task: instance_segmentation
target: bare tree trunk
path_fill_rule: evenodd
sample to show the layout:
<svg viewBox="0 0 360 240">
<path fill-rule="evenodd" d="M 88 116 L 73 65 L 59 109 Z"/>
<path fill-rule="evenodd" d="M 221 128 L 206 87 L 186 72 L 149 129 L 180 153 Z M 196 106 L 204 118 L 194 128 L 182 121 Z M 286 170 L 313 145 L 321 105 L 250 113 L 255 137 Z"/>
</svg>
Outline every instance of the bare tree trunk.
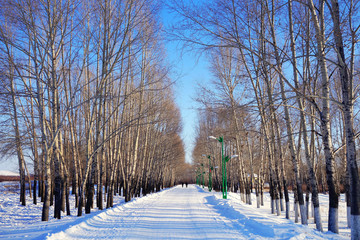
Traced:
<svg viewBox="0 0 360 240">
<path fill-rule="evenodd" d="M 298 105 L 300 110 L 300 118 L 302 133 L 303 140 L 305 149 L 305 155 L 307 163 L 309 170 L 309 178 L 311 186 L 312 194 L 312 199 L 313 205 L 315 209 L 313 210 L 316 212 L 315 219 L 317 230 L 322 231 L 322 226 L 319 206 L 318 189 L 316 178 L 313 167 L 313 160 L 311 160 L 310 150 L 309 148 L 307 132 L 306 121 L 303 104 L 300 98 L 300 94 L 296 91 Z M 298 79 L 297 66 L 297 61 L 295 43 L 293 30 L 292 9 L 292 0 L 288 0 L 289 22 L 289 29 L 291 45 L 292 57 L 293 71 L 295 86 L 296 89 L 299 89 Z"/>
<path fill-rule="evenodd" d="M 33 183 L 34 181 L 33 192 L 33 204 L 37 205 L 37 183 L 40 182 L 40 169 L 38 147 L 38 142 L 36 130 L 35 119 L 34 106 L 34 100 L 32 96 L 30 100 L 30 105 L 31 129 L 30 129 L 32 137 L 31 146 L 34 158 L 34 178 Z M 32 85 L 30 77 L 29 80 L 29 89 L 32 93 Z M 31 62 L 29 57 L 29 66 L 31 66 Z M 40 183 L 39 184 L 39 190 L 40 188 Z M 39 196 L 40 194 L 40 189 L 39 191 Z"/>
<path fill-rule="evenodd" d="M 18 160 L 19 167 L 20 183 L 20 201 L 23 206 L 27 205 L 26 204 L 26 198 L 25 171 L 25 162 L 22 148 L 21 144 L 21 140 L 19 126 L 17 111 L 16 96 L 14 85 L 13 73 L 11 73 L 10 80 L 11 95 L 12 103 L 12 109 L 13 111 L 12 115 L 13 125 L 15 133 L 15 139 L 16 149 Z"/>
<path fill-rule="evenodd" d="M 298 162 L 296 158 L 295 148 L 294 144 L 293 133 L 290 116 L 289 111 L 287 105 L 287 99 L 285 93 L 284 80 L 281 74 L 279 80 L 281 91 L 281 96 L 284 103 L 284 109 L 286 125 L 289 145 L 291 157 L 292 160 L 295 179 L 297 185 L 297 189 L 298 199 L 300 207 L 301 219 L 302 224 L 307 224 L 303 195 L 299 173 L 299 167 Z M 270 25 L 272 39 L 275 55 L 277 67 L 277 71 L 282 74 L 282 66 L 276 40 L 275 30 L 273 21 L 270 20 L 275 18 L 268 13 L 268 18 Z M 274 14 L 275 8 L 273 3 L 272 6 L 272 14 Z"/>
<path fill-rule="evenodd" d="M 353 125 L 353 98 L 352 83 L 346 62 L 342 33 L 340 25 L 340 13 L 338 0 L 331 0 L 333 25 L 333 30 L 336 47 L 342 92 L 342 100 L 344 119 L 344 124 L 346 140 L 346 147 L 347 169 L 349 174 L 350 182 L 351 222 L 351 239 L 360 239 L 360 182 L 358 168 L 356 158 L 356 154 L 355 137 Z M 330 229 L 338 232 L 336 225 Z M 334 204 L 334 208 L 339 206 Z M 329 220 L 329 226 L 330 224 L 330 218 Z"/>
<path fill-rule="evenodd" d="M 333 149 L 331 137 L 330 122 L 330 84 L 328 75 L 327 71 L 326 60 L 325 51 L 324 53 L 325 45 L 325 38 L 323 30 L 322 32 L 324 22 L 323 7 L 324 2 L 320 0 L 320 18 L 322 19 L 321 23 L 322 25 L 321 27 L 314 4 L 312 0 L 308 0 L 308 3 L 312 17 L 312 21 L 315 27 L 316 32 L 317 50 L 317 57 L 319 65 L 320 65 L 322 81 L 322 110 L 320 113 L 321 127 L 321 131 L 323 143 L 326 166 L 327 183 L 329 191 L 329 208 L 328 229 L 335 233 L 339 233 L 338 222 L 338 212 L 339 196 L 339 192 L 335 177 L 335 162 L 333 153 Z"/>
</svg>

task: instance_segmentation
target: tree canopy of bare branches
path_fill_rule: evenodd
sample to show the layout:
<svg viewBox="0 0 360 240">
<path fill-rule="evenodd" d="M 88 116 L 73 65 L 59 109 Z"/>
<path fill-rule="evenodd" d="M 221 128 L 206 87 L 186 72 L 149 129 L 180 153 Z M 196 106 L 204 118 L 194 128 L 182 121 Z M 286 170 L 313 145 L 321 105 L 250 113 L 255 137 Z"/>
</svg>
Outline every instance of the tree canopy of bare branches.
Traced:
<svg viewBox="0 0 360 240">
<path fill-rule="evenodd" d="M 95 207 L 101 209 L 113 206 L 113 196 L 122 193 L 126 200 L 174 185 L 179 175 L 179 169 L 185 165 L 183 144 L 180 137 L 181 127 L 179 110 L 174 102 L 172 86 L 161 40 L 161 24 L 158 20 L 159 6 L 158 1 L 128 0 L 91 0 L 11 1 L 3 0 L 0 7 L 1 106 L 2 110 L 1 139 L 3 154 L 17 155 L 21 180 L 21 201 L 25 206 L 25 173 L 26 163 L 33 162 L 34 184 L 34 204 L 38 195 L 43 203 L 42 220 L 49 220 L 49 206 L 54 204 L 54 217 L 60 219 L 63 211 L 70 215 L 69 195 L 74 193 L 79 216 Z"/>
</svg>

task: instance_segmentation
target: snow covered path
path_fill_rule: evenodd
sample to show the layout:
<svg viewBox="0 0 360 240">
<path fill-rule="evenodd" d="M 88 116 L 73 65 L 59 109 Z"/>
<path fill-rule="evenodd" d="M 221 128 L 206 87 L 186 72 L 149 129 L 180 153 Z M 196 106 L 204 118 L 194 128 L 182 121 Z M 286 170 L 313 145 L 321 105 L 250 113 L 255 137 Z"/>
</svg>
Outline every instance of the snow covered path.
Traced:
<svg viewBox="0 0 360 240">
<path fill-rule="evenodd" d="M 320 233 L 306 226 L 302 226 L 282 217 L 278 217 L 274 219 L 274 215 L 264 213 L 251 206 L 246 206 L 239 202 L 236 194 L 229 194 L 229 200 L 221 200 L 221 193 L 209 193 L 193 184 L 187 188 L 179 186 L 153 194 L 113 208 L 99 214 L 61 232 L 52 235 L 47 238 L 52 240 L 59 239 L 325 239 L 342 239 L 340 235 Z"/>
<path fill-rule="evenodd" d="M 197 187 L 191 185 L 187 188 L 176 187 L 148 197 L 138 199 L 130 203 L 120 206 L 101 214 L 67 230 L 58 234 L 54 235 L 48 239 L 144 239 L 148 238 L 155 239 L 171 239 L 175 238 L 196 239 L 238 239 L 240 235 L 236 228 L 232 225 L 232 221 L 223 216 L 215 210 L 213 206 L 209 203 L 208 199 L 215 198 L 207 194 Z"/>
</svg>

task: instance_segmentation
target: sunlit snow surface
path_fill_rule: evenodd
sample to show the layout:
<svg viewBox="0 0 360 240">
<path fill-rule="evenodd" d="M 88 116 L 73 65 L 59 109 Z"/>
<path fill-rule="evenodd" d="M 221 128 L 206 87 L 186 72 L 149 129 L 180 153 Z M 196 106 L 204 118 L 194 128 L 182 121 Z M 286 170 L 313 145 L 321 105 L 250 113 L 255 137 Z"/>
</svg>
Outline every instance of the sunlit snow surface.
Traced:
<svg viewBox="0 0 360 240">
<path fill-rule="evenodd" d="M 309 226 L 303 226 L 292 221 L 285 219 L 284 214 L 277 216 L 270 214 L 269 199 L 267 194 L 265 198 L 266 202 L 264 207 L 257 209 L 255 204 L 250 206 L 240 202 L 239 194 L 229 193 L 227 201 L 221 198 L 221 193 L 208 191 L 197 186 L 191 185 L 187 188 L 179 186 L 124 203 L 123 197 L 115 196 L 115 207 L 104 211 L 96 211 L 82 217 L 76 217 L 76 209 L 72 209 L 72 216 L 64 216 L 61 220 L 51 219 L 48 223 L 41 222 L 41 204 L 34 206 L 28 197 L 28 206 L 24 207 L 18 204 L 18 195 L 5 190 L 2 184 L 0 184 L 0 239 L 133 239 L 295 239 L 350 239 L 350 230 L 345 228 L 346 220 L 346 211 L 343 197 L 340 204 L 339 217 L 340 235 L 329 233 L 321 233 L 315 230 L 311 219 Z M 327 216 L 327 195 L 321 195 L 323 224 L 325 231 L 327 226 L 326 220 Z"/>
<path fill-rule="evenodd" d="M 19 176 L 19 173 L 17 173 L 7 170 L 0 170 L 0 176 Z"/>
</svg>

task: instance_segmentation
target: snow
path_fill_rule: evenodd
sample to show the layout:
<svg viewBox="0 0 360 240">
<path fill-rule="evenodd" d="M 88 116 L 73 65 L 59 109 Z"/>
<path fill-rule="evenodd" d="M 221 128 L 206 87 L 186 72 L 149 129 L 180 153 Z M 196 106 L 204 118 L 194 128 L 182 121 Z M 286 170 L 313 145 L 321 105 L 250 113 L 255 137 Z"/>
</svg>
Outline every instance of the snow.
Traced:
<svg viewBox="0 0 360 240">
<path fill-rule="evenodd" d="M 291 239 L 295 240 L 310 239 L 350 239 L 350 230 L 346 227 L 346 210 L 343 196 L 340 203 L 339 216 L 340 235 L 327 232 L 323 233 L 316 231 L 312 218 L 308 226 L 293 223 L 294 216 L 292 211 L 292 220 L 285 219 L 284 213 L 280 216 L 272 215 L 270 211 L 269 194 L 265 195 L 265 206 L 258 209 L 255 204 L 247 205 L 241 202 L 239 194 L 235 193 L 228 193 L 228 199 L 223 200 L 221 192 L 211 192 L 195 185 L 189 185 L 188 188 L 178 186 L 124 203 L 124 199 L 118 196 L 114 198 L 115 207 L 102 211 L 94 211 L 90 214 L 80 217 L 76 217 L 76 209 L 72 207 L 72 216 L 65 216 L 60 220 L 51 218 L 50 222 L 41 222 L 41 204 L 33 205 L 30 198 L 27 199 L 28 206 L 20 206 L 18 193 L 5 190 L 6 183 L 0 183 L 0 239 L 47 239 L 51 240 L 62 239 Z M 327 195 L 320 195 L 324 231 L 327 226 Z M 74 200 L 72 195 L 71 201 L 73 206 Z M 253 202 L 255 203 L 255 196 L 253 195 Z"/>
<path fill-rule="evenodd" d="M 0 176 L 19 176 L 19 173 L 11 172 L 13 171 L 4 170 L 0 170 Z"/>
<path fill-rule="evenodd" d="M 71 212 L 71 216 L 63 215 L 61 220 L 51 218 L 54 210 L 52 205 L 50 208 L 50 217 L 48 222 L 41 222 L 42 204 L 39 197 L 38 200 L 38 204 L 34 205 L 31 198 L 29 196 L 27 190 L 26 206 L 22 206 L 19 201 L 19 191 L 18 182 L 0 182 L 0 239 L 22 240 L 25 239 L 45 239 L 49 234 L 58 232 L 68 228 L 73 225 L 78 224 L 85 220 L 94 216 L 100 212 L 96 209 L 93 209 L 91 214 L 85 215 L 81 217 L 77 217 L 77 209 L 75 209 L 75 199 L 73 195 L 70 196 Z M 125 202 L 122 197 L 116 196 L 114 199 L 114 205 L 118 205 Z"/>
</svg>

